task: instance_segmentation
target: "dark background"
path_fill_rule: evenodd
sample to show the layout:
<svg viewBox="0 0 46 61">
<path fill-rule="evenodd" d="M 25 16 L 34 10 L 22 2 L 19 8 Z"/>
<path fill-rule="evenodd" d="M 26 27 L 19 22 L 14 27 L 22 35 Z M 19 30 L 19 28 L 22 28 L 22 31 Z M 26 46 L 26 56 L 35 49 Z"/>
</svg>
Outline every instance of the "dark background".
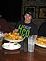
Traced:
<svg viewBox="0 0 46 61">
<path fill-rule="evenodd" d="M 8 20 L 6 21 L 12 22 L 16 22 L 21 19 L 21 12 L 22 0 L 13 0 L 9 1 L 11 0 L 8 0 L 4 1 L 6 0 L 1 0 L 0 3 L 0 13 L 3 17 L 4 18 Z"/>
</svg>

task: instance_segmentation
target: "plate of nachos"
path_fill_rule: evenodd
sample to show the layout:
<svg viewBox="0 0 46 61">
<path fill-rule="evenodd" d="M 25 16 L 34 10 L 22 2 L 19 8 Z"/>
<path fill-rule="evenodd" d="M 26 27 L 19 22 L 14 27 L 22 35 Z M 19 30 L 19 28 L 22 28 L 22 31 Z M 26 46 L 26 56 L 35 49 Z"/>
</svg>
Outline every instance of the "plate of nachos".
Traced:
<svg viewBox="0 0 46 61">
<path fill-rule="evenodd" d="M 4 39 L 10 42 L 20 42 L 24 40 L 24 39 L 19 33 L 15 32 L 11 33 L 10 31 L 10 33 L 6 33 L 6 36 L 5 34 Z"/>
<path fill-rule="evenodd" d="M 36 43 L 35 44 L 41 47 L 42 47 L 46 48 L 46 37 L 41 36 L 36 39 Z"/>
</svg>

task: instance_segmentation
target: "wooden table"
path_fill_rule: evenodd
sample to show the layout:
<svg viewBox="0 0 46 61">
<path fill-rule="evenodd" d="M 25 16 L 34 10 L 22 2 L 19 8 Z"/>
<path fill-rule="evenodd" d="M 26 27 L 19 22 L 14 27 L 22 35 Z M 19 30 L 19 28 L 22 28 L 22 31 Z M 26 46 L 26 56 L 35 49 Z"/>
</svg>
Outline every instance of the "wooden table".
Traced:
<svg viewBox="0 0 46 61">
<path fill-rule="evenodd" d="M 35 47 L 35 51 L 33 53 L 29 52 L 20 51 L 20 49 L 18 50 L 10 51 L 2 49 L 2 47 L 0 47 L 0 61 L 46 61 L 46 49 L 36 46 Z"/>
</svg>

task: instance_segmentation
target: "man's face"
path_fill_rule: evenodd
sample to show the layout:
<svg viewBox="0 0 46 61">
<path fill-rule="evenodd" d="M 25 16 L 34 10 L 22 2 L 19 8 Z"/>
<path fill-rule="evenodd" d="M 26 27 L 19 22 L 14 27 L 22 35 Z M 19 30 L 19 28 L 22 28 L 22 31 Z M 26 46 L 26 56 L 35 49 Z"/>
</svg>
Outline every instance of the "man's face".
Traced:
<svg viewBox="0 0 46 61">
<path fill-rule="evenodd" d="M 32 17 L 32 16 L 26 13 L 24 17 L 26 21 L 31 21 Z"/>
</svg>

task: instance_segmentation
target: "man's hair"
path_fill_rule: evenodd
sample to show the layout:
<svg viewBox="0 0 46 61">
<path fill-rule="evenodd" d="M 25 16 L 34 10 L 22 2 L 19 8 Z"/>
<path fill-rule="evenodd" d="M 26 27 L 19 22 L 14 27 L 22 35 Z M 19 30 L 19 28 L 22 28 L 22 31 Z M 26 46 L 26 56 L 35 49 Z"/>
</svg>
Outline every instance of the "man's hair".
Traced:
<svg viewBox="0 0 46 61">
<path fill-rule="evenodd" d="M 26 13 L 32 16 L 33 17 L 34 8 L 27 8 L 25 12 L 24 11 L 24 16 Z"/>
</svg>

